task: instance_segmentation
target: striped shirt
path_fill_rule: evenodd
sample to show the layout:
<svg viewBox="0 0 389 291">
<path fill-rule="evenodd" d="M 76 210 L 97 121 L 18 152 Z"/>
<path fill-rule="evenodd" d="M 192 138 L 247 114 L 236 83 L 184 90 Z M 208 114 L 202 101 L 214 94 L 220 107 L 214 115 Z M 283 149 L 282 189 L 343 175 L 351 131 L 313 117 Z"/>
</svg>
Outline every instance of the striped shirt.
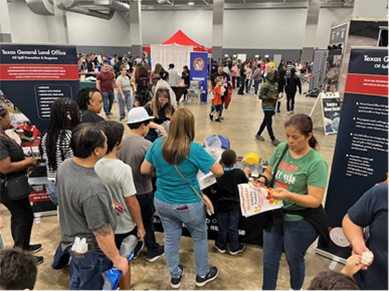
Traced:
<svg viewBox="0 0 389 291">
<path fill-rule="evenodd" d="M 73 132 L 69 130 L 65 130 L 65 135 L 62 142 L 61 146 L 60 140 L 60 136 L 58 136 L 56 147 L 56 156 L 57 170 L 64 160 L 74 157 L 73 156 L 73 150 L 72 150 L 70 145 L 72 133 Z M 49 165 L 47 157 L 47 150 L 45 145 L 46 143 L 47 134 L 46 132 L 43 136 L 41 141 L 42 145 L 43 152 L 47 163 L 47 172 L 48 180 L 55 181 L 56 175 L 56 171 L 53 170 Z"/>
</svg>

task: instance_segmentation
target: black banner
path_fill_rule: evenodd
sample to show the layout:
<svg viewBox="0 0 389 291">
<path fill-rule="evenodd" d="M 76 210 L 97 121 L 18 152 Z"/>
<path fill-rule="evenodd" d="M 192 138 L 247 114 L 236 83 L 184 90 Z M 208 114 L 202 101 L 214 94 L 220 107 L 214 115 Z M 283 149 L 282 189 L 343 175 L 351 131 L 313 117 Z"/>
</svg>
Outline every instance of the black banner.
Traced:
<svg viewBox="0 0 389 291">
<path fill-rule="evenodd" d="M 34 45 L 2 44 L 0 51 L 0 89 L 9 100 L 42 132 L 47 128 L 50 118 L 50 108 L 55 99 L 62 97 L 76 98 L 77 93 L 79 89 L 79 77 L 75 46 L 49 45 Z"/>
<path fill-rule="evenodd" d="M 375 184 L 383 181 L 388 170 L 388 48 L 372 48 L 356 48 L 351 50 L 351 54 L 341 115 L 341 119 L 336 143 L 331 172 L 325 207 L 329 222 L 331 242 L 328 248 L 317 247 L 317 253 L 332 258 L 336 257 L 347 259 L 351 253 L 350 245 L 342 230 L 342 219 L 352 205 L 370 188 Z"/>
</svg>

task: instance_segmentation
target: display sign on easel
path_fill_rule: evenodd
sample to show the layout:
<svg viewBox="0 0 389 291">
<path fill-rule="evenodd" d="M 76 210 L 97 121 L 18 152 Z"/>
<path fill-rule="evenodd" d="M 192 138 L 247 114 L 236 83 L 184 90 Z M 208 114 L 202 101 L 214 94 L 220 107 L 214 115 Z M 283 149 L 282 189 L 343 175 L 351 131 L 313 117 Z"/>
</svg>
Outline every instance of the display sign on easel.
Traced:
<svg viewBox="0 0 389 291">
<path fill-rule="evenodd" d="M 351 255 L 351 247 L 343 232 L 342 221 L 349 208 L 369 189 L 376 184 L 385 180 L 388 170 L 388 48 L 367 47 L 351 48 L 350 61 L 344 94 L 343 107 L 331 170 L 325 206 L 328 222 L 331 241 L 328 248 L 324 248 L 319 244 L 315 252 L 334 260 L 343 262 Z"/>
<path fill-rule="evenodd" d="M 326 135 L 331 134 L 337 134 L 339 126 L 342 103 L 340 100 L 339 93 L 337 92 L 332 93 L 330 92 L 326 93 L 322 92 L 318 96 L 312 109 L 309 115 L 311 117 L 316 116 L 315 111 L 320 110 L 321 112 L 323 128 Z M 321 105 L 321 109 L 317 108 Z"/>
<path fill-rule="evenodd" d="M 324 131 L 326 135 L 329 134 L 336 134 L 338 131 L 340 121 L 341 105 L 340 97 L 338 92 L 333 93 L 320 94 L 321 103 L 322 107 L 322 112 Z"/>
</svg>

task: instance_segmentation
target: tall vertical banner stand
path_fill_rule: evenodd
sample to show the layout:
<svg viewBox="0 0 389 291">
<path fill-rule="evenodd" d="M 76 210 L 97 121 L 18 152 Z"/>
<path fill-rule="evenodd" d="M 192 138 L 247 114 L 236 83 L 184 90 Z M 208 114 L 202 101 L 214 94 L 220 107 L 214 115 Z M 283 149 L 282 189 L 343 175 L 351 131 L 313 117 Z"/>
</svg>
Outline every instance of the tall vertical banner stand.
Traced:
<svg viewBox="0 0 389 291">
<path fill-rule="evenodd" d="M 208 70 L 207 72 L 208 62 L 208 53 L 206 52 L 191 52 L 190 55 L 190 80 L 193 81 L 197 81 L 199 85 L 198 88 L 201 92 L 201 99 L 200 97 L 201 102 L 206 103 L 207 101 L 207 89 L 208 85 L 207 76 Z"/>
<path fill-rule="evenodd" d="M 48 127 L 50 119 L 51 106 L 56 99 L 66 97 L 75 99 L 79 88 L 79 77 L 75 46 L 65 45 L 34 45 L 12 44 L 1 44 L 0 55 L 0 89 L 6 97 L 2 100 L 10 112 L 11 122 L 13 129 L 8 132 L 18 139 L 26 157 L 40 157 L 38 147 L 41 135 Z M 57 208 L 51 201 L 46 189 L 47 185 L 51 182 L 47 181 L 45 165 L 44 161 L 39 161 L 33 172 L 29 174 L 29 183 L 32 190 L 29 199 L 38 224 L 40 216 L 55 215 Z M 34 128 L 30 136 L 25 136 L 26 128 Z M 7 101 L 12 101 L 14 106 Z"/>
<path fill-rule="evenodd" d="M 329 248 L 322 248 L 319 244 L 315 252 L 338 262 L 344 262 L 351 254 L 351 245 L 343 233 L 342 221 L 349 208 L 369 189 L 376 184 L 385 180 L 388 168 L 388 48 L 368 47 L 352 47 L 346 83 L 340 123 L 333 160 L 325 208 L 327 214 L 331 241 Z"/>
</svg>

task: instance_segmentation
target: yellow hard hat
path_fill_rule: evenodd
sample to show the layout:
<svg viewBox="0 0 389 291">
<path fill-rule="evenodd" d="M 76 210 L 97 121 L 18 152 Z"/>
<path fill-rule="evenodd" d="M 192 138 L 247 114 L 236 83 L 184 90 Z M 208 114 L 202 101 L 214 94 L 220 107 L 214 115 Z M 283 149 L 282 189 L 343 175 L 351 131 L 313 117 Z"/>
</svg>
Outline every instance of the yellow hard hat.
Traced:
<svg viewBox="0 0 389 291">
<path fill-rule="evenodd" d="M 258 156 L 259 155 L 253 152 L 251 152 L 247 154 L 244 162 L 247 163 L 254 164 L 258 164 L 260 160 L 260 157 Z"/>
</svg>

